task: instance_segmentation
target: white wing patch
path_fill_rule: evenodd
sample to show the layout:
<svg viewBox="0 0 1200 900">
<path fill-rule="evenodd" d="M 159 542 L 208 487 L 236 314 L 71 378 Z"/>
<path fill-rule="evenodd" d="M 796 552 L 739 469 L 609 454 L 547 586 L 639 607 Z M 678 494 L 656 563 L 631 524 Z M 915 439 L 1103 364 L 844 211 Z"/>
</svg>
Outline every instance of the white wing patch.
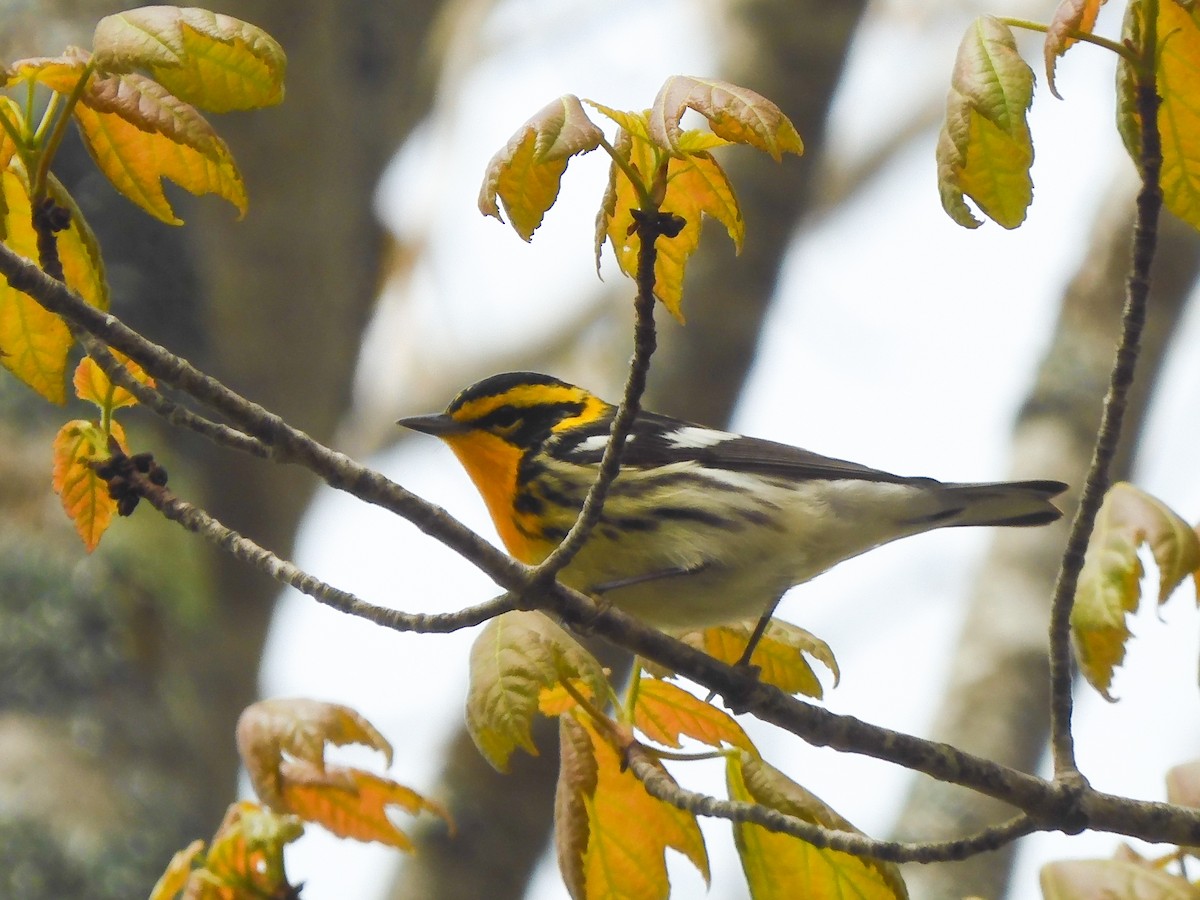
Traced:
<svg viewBox="0 0 1200 900">
<path fill-rule="evenodd" d="M 579 443 L 575 449 L 580 452 L 602 451 L 608 446 L 609 440 L 609 434 L 605 433 L 590 436 Z M 627 438 L 626 447 L 631 442 Z"/>
<path fill-rule="evenodd" d="M 698 449 L 714 446 L 727 441 L 739 439 L 739 435 L 732 433 L 695 426 L 684 426 L 672 432 L 665 434 L 664 438 L 671 447 L 677 449 Z"/>
</svg>

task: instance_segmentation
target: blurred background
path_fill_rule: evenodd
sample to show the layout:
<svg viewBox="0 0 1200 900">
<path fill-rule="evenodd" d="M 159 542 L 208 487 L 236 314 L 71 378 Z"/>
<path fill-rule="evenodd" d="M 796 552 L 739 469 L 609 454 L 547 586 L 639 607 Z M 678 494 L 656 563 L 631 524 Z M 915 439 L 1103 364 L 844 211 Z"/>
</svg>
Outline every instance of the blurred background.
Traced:
<svg viewBox="0 0 1200 900">
<path fill-rule="evenodd" d="M 957 481 L 1031 477 L 1082 483 L 1118 328 L 1132 212 L 1132 168 L 1113 127 L 1112 58 L 1084 45 L 1059 63 L 1060 103 L 1038 84 L 1033 111 L 1035 204 L 1020 230 L 957 228 L 939 208 L 932 157 L 958 40 L 974 16 L 985 12 L 1047 20 L 1054 4 L 1014 0 L 994 8 L 963 0 L 465 0 L 228 1 L 216 9 L 266 27 L 289 53 L 288 99 L 281 107 L 214 121 L 243 168 L 252 202 L 244 223 L 217 200 L 173 194 L 188 228 L 156 224 L 113 193 L 75 145 L 61 170 L 103 242 L 118 316 L 315 436 L 364 460 L 493 537 L 481 503 L 451 455 L 434 440 L 395 429 L 396 417 L 440 409 L 462 385 L 508 368 L 549 372 L 615 399 L 629 358 L 632 287 L 605 256 L 600 281 L 592 263 L 592 227 L 608 166 L 601 153 L 571 161 L 561 198 L 529 246 L 474 206 L 485 163 L 531 113 L 565 92 L 624 109 L 644 109 L 668 74 L 714 75 L 771 97 L 795 122 L 808 151 L 779 165 L 744 147 L 722 152 L 748 225 L 741 257 L 712 222 L 685 282 L 686 328 L 663 315 L 647 403 L 652 409 L 900 472 Z M 289 849 L 289 872 L 308 898 L 565 898 L 548 845 L 555 771 L 553 729 L 503 777 L 485 765 L 460 727 L 471 631 L 443 637 L 388 633 L 289 593 L 144 513 L 122 522 L 87 559 L 48 490 L 50 436 L 62 420 L 8 379 L 0 385 L 0 422 L 8 448 L 0 465 L 0 897 L 143 897 L 175 849 L 213 832 L 238 780 L 232 724 L 256 696 L 307 696 L 354 705 L 396 744 L 395 778 L 448 804 L 460 834 L 417 822 L 420 852 L 412 858 L 311 833 Z M 1047 610 L 1066 526 L 1043 529 L 939 532 L 885 547 L 791 592 L 779 613 L 831 643 L 844 677 L 823 702 L 834 711 L 953 744 L 1027 770 L 1045 770 Z M 142 417 L 131 418 L 131 439 L 168 465 L 174 487 L 236 529 L 363 599 L 409 611 L 458 609 L 497 592 L 477 571 L 403 522 L 324 488 L 305 473 L 243 459 Z M 1134 622 L 1136 639 L 1110 705 L 1081 688 L 1077 737 L 1081 767 L 1097 788 L 1161 800 L 1165 769 L 1196 754 L 1196 614 L 1179 598 Z M 1194 461 L 1200 382 L 1192 353 L 1200 323 L 1188 302 L 1200 262 L 1195 236 L 1164 216 L 1139 390 L 1119 468 L 1193 522 L 1200 518 L 1200 485 Z M 764 755 L 873 836 L 920 840 L 957 837 L 1008 817 L 1012 810 L 874 761 L 825 751 L 749 722 Z M 1037 868 L 1048 859 L 1112 854 L 1114 836 L 1040 836 L 993 855 L 905 871 L 914 898 L 1037 897 Z M 94 21 L 122 5 L 78 0 L 4 1 L 1 58 L 56 54 L 66 42 L 87 45 Z M 747 894 L 726 825 L 707 822 L 715 899 Z M 720 793 L 720 767 L 676 767 L 685 786 Z M 700 896 L 700 877 L 671 861 L 676 897 Z M 1097 30 L 1118 34 L 1115 5 Z M 1041 45 L 1030 37 L 1021 48 L 1036 63 Z"/>
</svg>

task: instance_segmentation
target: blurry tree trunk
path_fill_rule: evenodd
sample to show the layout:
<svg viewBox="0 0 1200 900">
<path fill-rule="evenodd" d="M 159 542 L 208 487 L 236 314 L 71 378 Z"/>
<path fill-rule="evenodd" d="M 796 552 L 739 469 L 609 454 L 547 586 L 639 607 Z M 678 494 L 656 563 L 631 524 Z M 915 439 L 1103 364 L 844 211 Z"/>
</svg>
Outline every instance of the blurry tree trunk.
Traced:
<svg viewBox="0 0 1200 900">
<path fill-rule="evenodd" d="M 830 4 L 813 0 L 727 0 L 716 28 L 721 56 L 719 77 L 754 89 L 777 103 L 793 120 L 806 144 L 806 156 L 776 164 L 761 154 L 735 150 L 721 157 L 738 194 L 747 224 L 746 249 L 738 259 L 720 228 L 710 222 L 700 252 L 689 264 L 685 295 L 686 330 L 666 321 L 660 329 L 660 349 L 652 366 L 647 406 L 716 425 L 729 417 L 754 354 L 763 317 L 772 297 L 781 263 L 797 224 L 813 196 L 812 183 L 828 110 L 863 2 Z M 487 897 L 496 900 L 524 897 L 528 876 L 541 857 L 550 830 L 557 765 L 557 729 L 544 726 L 536 736 L 542 757 L 516 761 L 514 774 L 499 776 L 484 762 L 463 730 L 452 738 L 435 796 L 447 798 L 460 830 L 454 839 L 431 827 L 422 837 L 421 853 L 406 859 L 390 894 L 393 900 Z"/>
<path fill-rule="evenodd" d="M 7 433 L 0 556 L 0 897 L 144 897 L 174 850 L 211 833 L 236 789 L 233 726 L 242 707 L 255 698 L 261 648 L 277 586 L 145 511 L 115 527 L 96 556 L 87 559 L 48 494 L 50 433 L 61 413 L 36 434 L 32 421 L 46 412 L 9 381 L 0 392 Z M 211 197 L 179 203 L 188 227 L 177 231 L 147 219 L 90 172 L 71 179 L 106 251 L 117 314 L 317 437 L 328 439 L 346 405 L 360 334 L 375 296 L 381 233 L 373 215 L 373 188 L 383 165 L 431 98 L 423 50 L 438 4 L 432 0 L 387 4 L 226 0 L 220 11 L 260 24 L 280 40 L 289 58 L 286 102 L 274 109 L 221 117 L 214 124 L 230 144 L 246 178 L 251 201 L 246 221 L 235 223 L 232 208 Z M 147 426 L 150 416 L 126 416 L 136 450 L 153 450 L 172 472 L 172 485 L 257 541 L 286 554 L 314 481 L 298 471 L 241 458 L 191 436 Z M 85 41 L 96 19 L 129 3 L 65 3 Z M 60 46 L 31 46 L 22 55 L 58 53 Z"/>
<path fill-rule="evenodd" d="M 1014 432 L 1012 478 L 1058 478 L 1073 485 L 1065 504 L 1067 515 L 1051 535 L 1046 529 L 998 529 L 987 557 L 978 574 L 940 711 L 930 737 L 1025 771 L 1035 771 L 1045 749 L 1049 717 L 1046 647 L 1050 598 L 1067 529 L 1090 458 L 1120 324 L 1132 229 L 1132 193 L 1125 184 L 1109 196 L 1092 234 L 1088 251 L 1065 293 L 1056 330 Z M 1161 221 L 1152 297 L 1135 391 L 1127 414 L 1123 446 L 1113 477 L 1127 477 L 1135 444 L 1166 346 L 1198 272 L 1200 242 L 1193 230 L 1166 214 Z M 895 830 L 897 839 L 925 841 L 962 837 L 1011 816 L 1014 811 L 1001 803 L 948 784 L 921 778 L 914 783 Z M 913 897 L 947 900 L 974 895 L 999 898 L 1004 894 L 1013 857 L 1013 846 L 958 863 L 906 867 L 905 875 Z"/>
</svg>

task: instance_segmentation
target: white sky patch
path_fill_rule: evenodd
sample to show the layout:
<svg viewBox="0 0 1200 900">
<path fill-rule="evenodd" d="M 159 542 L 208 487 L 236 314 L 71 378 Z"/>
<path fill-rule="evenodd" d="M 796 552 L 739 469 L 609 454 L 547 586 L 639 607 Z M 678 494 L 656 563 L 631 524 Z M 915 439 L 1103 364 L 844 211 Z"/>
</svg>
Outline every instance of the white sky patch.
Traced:
<svg viewBox="0 0 1200 900">
<path fill-rule="evenodd" d="M 696 426 L 684 426 L 664 436 L 672 447 L 681 449 L 688 448 L 701 448 L 710 447 L 731 440 L 739 439 L 740 435 Z"/>
</svg>

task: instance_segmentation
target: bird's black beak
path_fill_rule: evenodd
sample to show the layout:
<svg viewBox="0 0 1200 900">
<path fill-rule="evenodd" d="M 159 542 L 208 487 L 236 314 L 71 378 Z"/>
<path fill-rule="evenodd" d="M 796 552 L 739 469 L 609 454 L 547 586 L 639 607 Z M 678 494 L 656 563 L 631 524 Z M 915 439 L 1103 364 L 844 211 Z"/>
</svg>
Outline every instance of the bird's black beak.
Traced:
<svg viewBox="0 0 1200 900">
<path fill-rule="evenodd" d="M 439 436 L 463 433 L 469 430 L 469 427 L 445 414 L 436 414 L 432 415 L 417 416 L 402 418 L 397 421 L 398 425 L 423 433 L 435 436 Z"/>
</svg>

